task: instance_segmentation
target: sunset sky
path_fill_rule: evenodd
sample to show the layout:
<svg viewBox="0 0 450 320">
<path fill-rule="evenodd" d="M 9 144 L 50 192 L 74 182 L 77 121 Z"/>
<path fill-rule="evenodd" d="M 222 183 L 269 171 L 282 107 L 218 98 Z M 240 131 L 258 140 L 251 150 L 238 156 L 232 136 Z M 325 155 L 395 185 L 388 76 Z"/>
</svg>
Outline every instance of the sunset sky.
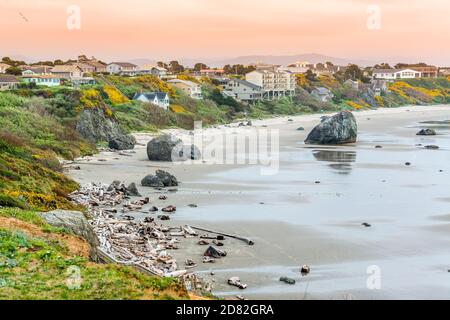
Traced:
<svg viewBox="0 0 450 320">
<path fill-rule="evenodd" d="M 385 60 L 420 61 L 450 66 L 450 1 L 444 0 L 240 0 L 64 0 L 0 0 L 0 56 L 17 55 L 35 59 L 73 58 L 82 53 L 97 56 L 107 61 L 143 58 L 168 60 L 174 58 L 201 58 L 210 59 L 252 55 L 281 55 L 310 53 L 314 52 L 336 57 L 381 61 Z M 71 30 L 67 29 L 67 8 L 71 5 L 78 5 L 81 10 L 81 30 Z M 381 30 L 370 30 L 367 26 L 369 4 L 379 5 L 381 9 Z"/>
</svg>

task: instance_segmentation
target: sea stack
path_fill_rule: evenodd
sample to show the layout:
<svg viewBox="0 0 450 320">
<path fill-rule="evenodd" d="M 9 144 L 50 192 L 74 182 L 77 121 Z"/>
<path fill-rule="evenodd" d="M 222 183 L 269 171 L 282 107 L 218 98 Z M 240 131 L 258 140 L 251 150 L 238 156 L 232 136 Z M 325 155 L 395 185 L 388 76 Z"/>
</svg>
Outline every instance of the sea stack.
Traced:
<svg viewBox="0 0 450 320">
<path fill-rule="evenodd" d="M 332 145 L 352 143 L 356 142 L 357 136 L 357 124 L 354 115 L 349 111 L 343 111 L 331 117 L 324 118 L 321 123 L 312 130 L 304 142 L 307 144 L 317 144 Z"/>
</svg>

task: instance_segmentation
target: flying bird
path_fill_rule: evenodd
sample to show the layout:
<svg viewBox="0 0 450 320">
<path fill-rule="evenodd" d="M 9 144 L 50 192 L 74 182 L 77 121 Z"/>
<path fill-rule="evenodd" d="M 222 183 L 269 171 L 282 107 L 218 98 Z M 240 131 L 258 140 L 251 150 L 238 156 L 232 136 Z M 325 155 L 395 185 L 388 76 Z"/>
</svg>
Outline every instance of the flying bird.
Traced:
<svg viewBox="0 0 450 320">
<path fill-rule="evenodd" d="M 24 21 L 28 22 L 29 21 L 20 11 L 19 14 L 22 18 Z"/>
</svg>

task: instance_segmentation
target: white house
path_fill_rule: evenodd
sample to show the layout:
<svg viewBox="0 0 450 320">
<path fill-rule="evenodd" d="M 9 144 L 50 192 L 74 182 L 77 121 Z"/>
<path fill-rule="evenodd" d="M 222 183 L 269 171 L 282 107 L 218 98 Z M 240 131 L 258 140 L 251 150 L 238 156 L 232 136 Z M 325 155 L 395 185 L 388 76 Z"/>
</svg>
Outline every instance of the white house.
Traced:
<svg viewBox="0 0 450 320">
<path fill-rule="evenodd" d="M 150 74 L 155 76 L 159 78 L 162 78 L 168 75 L 168 70 L 162 67 L 155 65 L 145 65 L 140 68 L 139 73 L 144 74 Z"/>
<path fill-rule="evenodd" d="M 134 76 L 138 73 L 138 67 L 135 65 L 131 63 L 125 62 L 113 62 L 109 64 L 108 64 L 106 68 L 107 72 L 111 74 L 118 74 Z"/>
<path fill-rule="evenodd" d="M 140 101 L 146 103 L 150 103 L 158 106 L 162 108 L 167 110 L 170 104 L 169 96 L 167 93 L 163 92 L 150 92 L 146 93 L 136 93 L 132 100 L 135 100 Z"/>
<path fill-rule="evenodd" d="M 383 80 L 387 80 L 408 79 L 421 78 L 421 72 L 411 69 L 375 69 L 374 68 L 372 78 L 374 79 Z"/>
<path fill-rule="evenodd" d="M 184 80 L 178 79 L 173 79 L 166 82 L 168 83 L 183 91 L 183 92 L 189 96 L 194 99 L 202 99 L 202 94 L 200 85 L 191 81 Z"/>
<path fill-rule="evenodd" d="M 224 92 L 223 90 L 224 95 L 232 97 L 237 100 L 249 102 L 258 100 L 262 99 L 263 95 L 263 89 L 259 86 L 247 81 L 236 79 L 231 79 L 226 85 Z"/>
<path fill-rule="evenodd" d="M 64 79 L 60 77 L 55 75 L 23 75 L 22 77 L 22 81 L 26 83 L 34 83 L 37 85 L 46 86 L 48 87 L 59 86 L 63 80 Z"/>
</svg>

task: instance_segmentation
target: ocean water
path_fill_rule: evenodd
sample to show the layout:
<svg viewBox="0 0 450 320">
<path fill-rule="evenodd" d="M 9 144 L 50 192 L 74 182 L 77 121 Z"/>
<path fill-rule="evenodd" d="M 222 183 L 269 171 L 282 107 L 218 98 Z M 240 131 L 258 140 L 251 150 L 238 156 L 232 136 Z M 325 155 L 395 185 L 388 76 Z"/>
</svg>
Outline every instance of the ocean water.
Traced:
<svg viewBox="0 0 450 320">
<path fill-rule="evenodd" d="M 446 122 L 439 121 L 424 123 L 412 123 L 398 131 L 384 133 L 365 131 L 360 132 L 357 145 L 347 146 L 308 146 L 299 141 L 281 141 L 280 166 L 278 174 L 268 176 L 262 175 L 259 166 L 247 166 L 216 172 L 192 181 L 197 186 L 189 191 L 189 182 L 184 186 L 188 192 L 205 192 L 213 199 L 207 205 L 192 209 L 186 208 L 177 213 L 177 219 L 199 224 L 208 223 L 235 225 L 264 244 L 261 248 L 256 245 L 248 259 L 244 256 L 216 271 L 225 275 L 240 274 L 253 284 L 245 293 L 253 298 L 286 298 L 290 299 L 317 298 L 387 298 L 398 299 L 430 298 L 443 299 L 450 298 L 450 164 L 450 125 Z M 371 266 L 380 269 L 381 289 L 368 288 Z M 404 131 L 416 132 L 423 127 L 437 128 L 439 135 L 428 137 L 400 134 Z M 291 263 L 311 262 L 313 271 L 308 277 L 300 277 L 298 270 L 299 264 Z M 298 282 L 294 287 L 278 282 L 280 274 L 295 277 Z M 220 286 L 215 293 L 226 296 L 238 293 L 226 286 Z M 424 145 L 439 145 L 439 150 L 425 150 Z M 279 250 L 278 254 L 268 254 L 269 250 Z M 371 224 L 370 228 L 362 227 L 362 222 Z M 256 257 L 261 257 L 256 264 L 252 259 Z M 307 229 L 308 237 L 301 231 Z M 277 236 L 265 237 L 269 233 Z M 381 150 L 374 147 L 381 144 Z"/>
</svg>

